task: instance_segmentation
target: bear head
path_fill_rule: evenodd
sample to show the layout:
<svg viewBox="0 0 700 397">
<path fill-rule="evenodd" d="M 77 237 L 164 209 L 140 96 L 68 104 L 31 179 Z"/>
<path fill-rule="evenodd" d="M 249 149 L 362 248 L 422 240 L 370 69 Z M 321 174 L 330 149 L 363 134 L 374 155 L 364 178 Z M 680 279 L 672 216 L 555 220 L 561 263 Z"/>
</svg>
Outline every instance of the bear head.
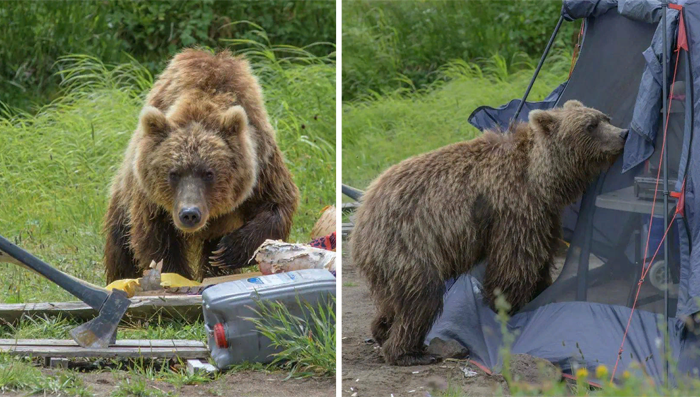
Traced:
<svg viewBox="0 0 700 397">
<path fill-rule="evenodd" d="M 208 221 L 233 210 L 250 196 L 256 183 L 257 171 L 257 161 L 255 144 L 251 136 L 253 132 L 244 109 L 236 104 L 222 111 L 203 102 L 195 101 L 171 111 L 167 115 L 155 107 L 146 106 L 141 113 L 138 131 L 138 144 L 133 165 L 137 180 L 149 199 L 172 214 L 173 224 L 184 233 L 193 233 L 205 227 Z"/>
<path fill-rule="evenodd" d="M 555 157 L 560 164 L 571 162 L 574 167 L 603 168 L 611 165 L 619 154 L 623 151 L 628 130 L 613 126 L 609 117 L 596 109 L 585 107 L 581 102 L 574 100 L 568 100 L 563 107 L 549 110 L 534 110 L 529 113 L 529 125 L 536 141 L 540 141 L 547 152 Z"/>
</svg>

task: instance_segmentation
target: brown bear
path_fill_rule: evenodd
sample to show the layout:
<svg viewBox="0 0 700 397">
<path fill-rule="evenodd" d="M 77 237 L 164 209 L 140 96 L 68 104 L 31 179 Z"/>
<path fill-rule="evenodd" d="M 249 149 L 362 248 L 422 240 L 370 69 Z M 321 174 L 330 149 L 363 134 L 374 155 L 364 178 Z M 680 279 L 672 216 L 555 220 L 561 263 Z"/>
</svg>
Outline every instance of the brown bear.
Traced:
<svg viewBox="0 0 700 397">
<path fill-rule="evenodd" d="M 560 234 L 560 215 L 564 208 L 582 195 L 587 185 L 621 153 L 628 131 L 612 126 L 607 116 L 576 101 L 568 101 L 563 108 L 530 111 L 529 122 L 516 124 L 512 133 L 489 131 L 470 141 L 457 143 L 406 160 L 388 169 L 370 185 L 358 210 L 351 239 L 353 261 L 368 280 L 370 292 L 378 310 L 371 327 L 373 337 L 382 347 L 383 356 L 388 363 L 398 365 L 414 365 L 432 363 L 435 359 L 424 352 L 424 339 L 432 324 L 442 309 L 445 281 L 466 272 L 483 259 L 487 260 L 484 282 L 484 297 L 493 309 L 496 291 L 501 291 L 515 312 L 551 284 L 550 270 Z"/>
<path fill-rule="evenodd" d="M 108 282 L 118 279 L 139 277 L 150 262 L 163 260 L 163 272 L 174 272 L 189 278 L 218 275 L 247 265 L 255 249 L 267 239 L 284 239 L 288 237 L 299 194 L 275 141 L 275 133 L 268 119 L 260 86 L 247 61 L 226 51 L 215 54 L 200 50 L 188 49 L 175 56 L 155 83 L 147 98 L 121 167 L 112 184 L 110 201 L 105 221 L 106 237 L 105 255 L 106 277 Z"/>
</svg>

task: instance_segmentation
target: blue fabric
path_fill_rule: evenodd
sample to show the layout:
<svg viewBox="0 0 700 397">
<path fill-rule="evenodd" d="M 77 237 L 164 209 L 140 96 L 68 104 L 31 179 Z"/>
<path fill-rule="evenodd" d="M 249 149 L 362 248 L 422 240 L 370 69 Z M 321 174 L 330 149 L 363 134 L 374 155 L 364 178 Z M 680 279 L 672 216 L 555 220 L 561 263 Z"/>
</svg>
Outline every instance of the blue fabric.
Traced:
<svg viewBox="0 0 700 397">
<path fill-rule="evenodd" d="M 618 3 L 618 10 L 619 14 L 631 19 L 651 23 L 655 23 L 661 20 L 662 4 L 660 1 L 652 0 L 638 1 L 640 0 L 620 0 Z"/>
<path fill-rule="evenodd" d="M 531 311 L 517 313 L 507 321 L 507 332 L 515 338 L 510 350 L 512 354 L 527 354 L 549 360 L 567 373 L 574 372 L 575 366 L 588 368 L 592 374 L 598 365 L 603 364 L 610 368 L 614 366 L 631 309 L 626 307 L 585 302 L 564 302 L 548 304 Z M 454 339 L 469 349 L 471 359 L 498 372 L 502 366 L 502 357 L 498 354 L 503 342 L 502 328 L 495 313 L 483 303 L 481 282 L 470 273 L 459 277 L 445 295 L 444 309 L 426 339 L 426 343 L 436 337 L 446 340 Z M 664 375 L 663 328 L 663 316 L 643 311 L 638 309 L 633 316 L 617 372 L 617 378 L 635 361 L 644 363 L 647 372 L 658 384 L 662 384 Z M 670 318 L 668 325 L 672 361 L 679 361 L 682 345 L 685 341 L 686 332 L 678 319 Z M 699 365 L 697 356 L 687 352 L 678 371 L 693 371 Z"/>
<path fill-rule="evenodd" d="M 685 271 L 686 299 L 679 303 L 679 315 L 688 316 L 699 311 L 698 299 L 700 299 L 700 201 L 696 198 L 698 183 L 700 183 L 700 138 L 697 133 L 700 129 L 700 28 L 700 0 L 689 0 L 684 3 L 684 14 L 688 35 L 688 43 L 690 51 L 693 85 L 692 93 L 693 99 L 693 131 L 690 141 L 690 158 L 689 165 L 686 171 L 685 218 L 689 231 L 689 261 L 681 264 Z"/>
<path fill-rule="evenodd" d="M 513 117 L 521 100 L 515 99 L 506 104 L 497 108 L 486 106 L 482 106 L 474 110 L 468 119 L 469 123 L 481 130 L 499 129 L 506 130 Z M 540 109 L 543 110 L 550 109 L 554 107 L 559 97 L 566 87 L 566 81 L 553 90 L 543 101 L 537 102 L 526 102 L 523 107 L 518 117 L 518 121 L 527 121 L 530 110 Z"/>
<path fill-rule="evenodd" d="M 616 7 L 619 14 L 631 19 L 651 23 L 657 22 L 661 19 L 662 2 L 655 0 L 644 0 L 646 1 L 635 0 L 564 0 L 561 13 L 568 21 L 591 17 L 597 17 Z"/>
<path fill-rule="evenodd" d="M 647 66 L 642 76 L 630 128 L 631 133 L 626 143 L 624 155 L 623 172 L 626 172 L 649 158 L 654 151 L 654 144 L 657 132 L 660 128 L 662 107 L 663 61 L 663 38 L 662 25 L 659 24 L 650 47 L 643 54 Z M 673 48 L 674 39 L 676 35 L 678 20 L 678 11 L 669 8 L 667 12 L 667 47 L 670 52 Z M 673 71 L 672 67 L 673 57 L 669 53 L 667 70 L 671 75 Z M 671 76 L 667 76 L 667 82 L 670 88 Z"/>
<path fill-rule="evenodd" d="M 571 21 L 578 19 L 590 17 L 596 17 L 605 13 L 609 10 L 617 6 L 617 0 L 564 0 L 561 13 L 567 21 Z"/>
</svg>

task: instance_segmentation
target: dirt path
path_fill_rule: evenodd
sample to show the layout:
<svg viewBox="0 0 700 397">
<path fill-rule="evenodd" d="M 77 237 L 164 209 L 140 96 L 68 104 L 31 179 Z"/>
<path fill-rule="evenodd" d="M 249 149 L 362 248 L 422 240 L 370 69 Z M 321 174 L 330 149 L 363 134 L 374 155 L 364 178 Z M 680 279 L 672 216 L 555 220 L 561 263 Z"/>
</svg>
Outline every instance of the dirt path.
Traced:
<svg viewBox="0 0 700 397">
<path fill-rule="evenodd" d="M 369 396 L 374 397 L 448 396 L 453 397 L 465 395 L 474 396 L 492 395 L 501 387 L 506 387 L 503 378 L 499 375 L 490 376 L 466 361 L 451 360 L 431 365 L 405 367 L 389 366 L 384 363 L 377 345 L 364 342 L 371 337 L 369 326 L 375 311 L 369 296 L 367 286 L 350 261 L 350 243 L 343 241 L 342 273 L 343 277 L 342 296 L 343 323 L 342 350 L 342 395 L 357 397 Z M 476 372 L 475 376 L 465 377 L 463 367 Z M 445 392 L 449 387 L 450 393 Z"/>
<path fill-rule="evenodd" d="M 163 381 L 146 381 L 145 392 L 139 392 L 139 387 L 134 387 L 132 394 L 125 391 L 123 383 L 129 378 L 129 372 L 91 372 L 81 373 L 79 377 L 94 397 L 109 397 L 119 390 L 123 395 L 202 397 L 214 396 L 266 397 L 286 396 L 295 397 L 335 397 L 335 378 L 311 379 L 297 379 L 285 380 L 287 373 L 280 372 L 274 373 L 266 373 L 258 371 L 247 371 L 225 374 L 215 381 L 194 385 L 188 385 L 177 387 Z M 24 396 L 28 393 L 5 393 L 1 395 Z M 43 371 L 46 375 L 55 374 L 53 370 L 47 369 Z"/>
<path fill-rule="evenodd" d="M 329 378 L 325 379 L 285 380 L 286 373 L 267 374 L 262 372 L 248 371 L 225 375 L 215 381 L 198 385 L 190 385 L 177 388 L 164 382 L 148 382 L 149 386 L 165 392 L 170 392 L 178 396 L 210 396 L 214 397 L 223 396 L 259 397 L 273 396 L 296 397 L 300 396 L 309 397 L 327 397 L 336 395 L 336 380 Z M 83 377 L 83 382 L 93 391 L 95 396 L 109 396 L 119 382 L 112 373 L 90 374 Z"/>
</svg>

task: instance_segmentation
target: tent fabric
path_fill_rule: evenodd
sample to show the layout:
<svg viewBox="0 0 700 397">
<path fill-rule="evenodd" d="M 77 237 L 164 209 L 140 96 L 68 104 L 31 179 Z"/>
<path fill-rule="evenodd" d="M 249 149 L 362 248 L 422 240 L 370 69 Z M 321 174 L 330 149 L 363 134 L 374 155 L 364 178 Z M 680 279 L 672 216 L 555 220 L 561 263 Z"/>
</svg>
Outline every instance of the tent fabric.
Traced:
<svg viewBox="0 0 700 397">
<path fill-rule="evenodd" d="M 512 120 L 519 105 L 522 101 L 518 99 L 513 99 L 508 104 L 495 108 L 485 106 L 481 106 L 474 110 L 467 121 L 481 130 L 499 129 L 503 129 L 507 128 L 507 124 Z M 554 89 L 544 100 L 537 102 L 525 102 L 518 117 L 518 121 L 527 121 L 529 112 L 536 109 L 545 110 L 554 107 L 559 97 L 566 87 L 567 83 L 565 82 Z"/>
<path fill-rule="evenodd" d="M 544 101 L 525 104 L 519 120 L 527 120 L 528 110 L 551 108 L 573 98 L 611 115 L 614 126 L 631 129 L 623 156 L 594 182 L 575 206 L 568 207 L 563 220 L 574 219 L 567 240 L 570 244 L 561 272 L 554 283 L 508 321 L 506 328 L 516 336 L 510 351 L 546 358 L 568 372 L 580 365 L 593 371 L 598 364 L 614 365 L 634 300 L 642 264 L 650 260 L 664 233 L 662 186 L 652 214 L 641 198 L 633 198 L 633 209 L 614 204 L 613 198 L 625 191 L 631 192 L 638 178 L 656 177 L 663 137 L 661 122 L 662 68 L 662 32 L 658 22 L 664 9 L 657 0 L 614 1 L 564 0 L 562 12 L 566 19 L 586 18 L 583 46 L 570 79 L 559 86 Z M 700 376 L 700 325 L 695 324 L 694 330 L 686 326 L 700 309 L 700 203 L 695 198 L 700 176 L 700 140 L 692 135 L 700 126 L 700 95 L 700 27 L 700 0 L 681 1 L 690 51 L 680 53 L 676 88 L 685 87 L 684 92 L 674 90 L 667 137 L 670 189 L 680 192 L 683 186 L 683 208 L 677 210 L 675 200 L 670 200 L 670 210 L 678 212 L 676 222 L 664 244 L 669 245 L 669 267 L 672 285 L 666 305 L 664 290 L 646 280 L 642 287 L 618 369 L 617 377 L 634 361 L 643 363 L 647 371 L 660 385 L 664 378 L 666 357 L 658 343 L 668 331 L 671 349 L 669 356 L 676 362 L 678 373 Z M 504 342 L 496 314 L 482 302 L 481 281 L 487 263 L 483 263 L 476 269 L 449 282 L 443 310 L 426 339 L 427 344 L 432 338 L 455 339 L 470 349 L 472 359 L 496 371 L 500 369 L 499 351 Z M 469 117 L 470 123 L 481 129 L 492 128 L 507 129 L 519 100 L 515 100 L 502 107 L 480 107 Z M 673 51 L 678 29 L 679 11 L 667 8 L 668 49 Z M 670 52 L 667 73 L 672 73 L 676 55 Z M 644 238 L 649 234 L 649 250 L 644 252 Z M 662 268 L 658 256 L 653 264 L 655 270 Z"/>
<path fill-rule="evenodd" d="M 683 269 L 684 273 L 683 295 L 679 307 L 679 314 L 689 316 L 699 311 L 698 302 L 700 295 L 700 203 L 696 197 L 697 188 L 700 181 L 700 160 L 695 153 L 700 153 L 700 138 L 694 136 L 696 131 L 700 130 L 700 118 L 693 115 L 700 115 L 700 79 L 700 29 L 695 28 L 700 26 L 700 0 L 689 0 L 684 3 L 684 16 L 688 34 L 688 42 L 690 49 L 690 74 L 692 78 L 692 90 L 687 90 L 687 95 L 691 95 L 693 99 L 692 106 L 692 132 L 689 139 L 690 149 L 689 164 L 684 175 L 686 179 L 685 194 L 685 221 L 682 228 L 687 224 L 688 237 L 687 258 L 689 265 Z"/>
<path fill-rule="evenodd" d="M 661 23 L 659 24 L 650 47 L 645 50 L 643 54 L 647 66 L 642 77 L 630 128 L 631 135 L 626 144 L 624 158 L 623 172 L 628 171 L 649 158 L 654 151 L 654 143 L 661 120 L 663 72 L 663 35 Z M 678 10 L 668 9 L 667 14 L 667 49 L 672 50 L 678 22 Z M 673 58 L 669 55 L 667 68 L 668 72 L 673 70 Z M 669 88 L 672 76 L 667 76 L 666 83 Z"/>
<path fill-rule="evenodd" d="M 572 373 L 576 367 L 586 367 L 594 370 L 597 365 L 603 364 L 610 368 L 614 366 L 630 311 L 628 307 L 582 302 L 564 302 L 546 305 L 532 311 L 520 312 L 511 317 L 507 324 L 507 331 L 516 338 L 510 348 L 512 354 L 527 354 L 546 359 L 558 366 L 565 372 Z M 427 338 L 454 339 L 469 349 L 471 358 L 495 371 L 500 371 L 503 363 L 498 351 L 503 345 L 502 326 L 491 309 L 483 303 L 481 281 L 472 275 L 461 275 L 445 294 L 444 309 Z M 647 373 L 657 379 L 663 379 L 664 357 L 661 346 L 663 339 L 663 316 L 639 310 L 633 315 L 631 328 L 636 331 L 628 333 L 619 368 L 626 369 L 635 360 L 643 362 Z M 669 319 L 672 360 L 680 361 L 683 327 L 678 319 Z M 691 368 L 700 367 L 697 357 L 685 353 L 684 364 Z"/>
<path fill-rule="evenodd" d="M 651 23 L 656 23 L 661 19 L 662 3 L 659 1 L 645 0 L 647 1 L 633 0 L 563 0 L 562 14 L 566 20 L 571 21 L 577 19 L 598 17 L 606 13 L 610 10 L 616 8 L 620 15 L 633 20 Z"/>
</svg>

